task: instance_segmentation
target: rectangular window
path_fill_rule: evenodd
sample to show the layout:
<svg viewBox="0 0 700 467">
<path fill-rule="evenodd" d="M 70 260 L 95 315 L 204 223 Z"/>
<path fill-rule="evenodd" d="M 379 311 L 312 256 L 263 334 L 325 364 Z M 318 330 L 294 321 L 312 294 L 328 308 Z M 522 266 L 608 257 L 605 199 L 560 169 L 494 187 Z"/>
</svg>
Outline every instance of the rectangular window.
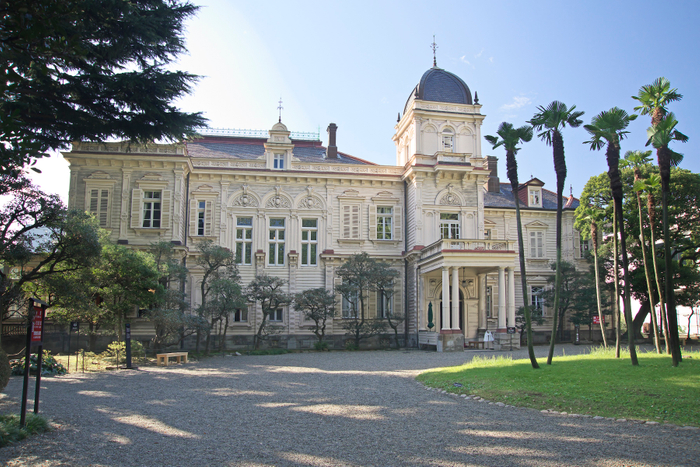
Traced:
<svg viewBox="0 0 700 467">
<path fill-rule="evenodd" d="M 109 190 L 105 189 L 90 189 L 90 199 L 89 212 L 95 216 L 99 223 L 100 227 L 108 227 Z"/>
<path fill-rule="evenodd" d="M 493 287 L 491 286 L 487 286 L 486 289 L 486 298 L 485 302 L 486 310 L 486 314 L 488 318 L 492 318 L 493 316 Z"/>
<path fill-rule="evenodd" d="M 357 309 L 359 305 L 358 294 L 356 292 L 351 293 L 349 299 L 343 294 L 342 307 L 342 317 L 346 319 L 352 319 L 358 317 L 358 311 Z"/>
<path fill-rule="evenodd" d="M 269 250 L 268 265 L 284 265 L 285 245 L 285 218 L 271 218 L 269 225 Z"/>
<path fill-rule="evenodd" d="M 530 288 L 531 290 L 531 311 L 533 316 L 544 316 L 544 301 L 542 295 L 544 288 L 542 287 L 534 287 L 534 286 Z"/>
<path fill-rule="evenodd" d="M 541 195 L 540 190 L 531 190 L 533 189 L 529 190 L 529 206 L 536 207 L 541 206 L 541 202 L 540 195 Z"/>
<path fill-rule="evenodd" d="M 161 216 L 161 191 L 143 191 L 143 218 L 142 227 L 147 228 L 160 228 Z"/>
<path fill-rule="evenodd" d="M 252 228 L 252 217 L 237 217 L 236 240 L 236 262 L 239 264 L 243 264 L 248 265 L 252 264 L 252 239 L 253 235 Z"/>
<path fill-rule="evenodd" d="M 247 310 L 241 309 L 236 309 L 233 315 L 233 321 L 236 322 L 247 322 Z"/>
<path fill-rule="evenodd" d="M 544 244 L 543 240 L 544 236 L 544 232 L 540 231 L 530 232 L 530 256 L 533 258 L 544 258 Z"/>
<path fill-rule="evenodd" d="M 459 214 L 455 213 L 441 213 L 440 217 L 441 239 L 456 239 L 460 238 Z"/>
<path fill-rule="evenodd" d="M 492 230 L 490 229 L 485 229 L 484 234 L 484 239 L 488 240 L 492 239 Z"/>
<path fill-rule="evenodd" d="M 274 154 L 273 165 L 274 169 L 284 169 L 284 154 Z"/>
<path fill-rule="evenodd" d="M 274 311 L 269 314 L 269 321 L 272 322 L 282 322 L 283 320 L 283 310 L 282 308 L 278 308 L 278 309 Z"/>
<path fill-rule="evenodd" d="M 318 228 L 317 219 L 302 219 L 301 244 L 301 264 L 304 266 L 313 266 L 317 265 Z"/>
<path fill-rule="evenodd" d="M 586 251 L 587 252 L 588 252 L 590 248 L 590 243 L 589 245 L 590 240 L 580 240 L 580 245 L 579 243 L 580 251 L 580 258 L 585 258 Z"/>
<path fill-rule="evenodd" d="M 393 240 L 393 232 L 392 228 L 393 218 L 393 208 L 389 207 L 377 206 L 377 240 Z"/>
<path fill-rule="evenodd" d="M 201 236 L 205 235 L 205 221 L 206 205 L 206 201 L 198 201 L 197 218 L 197 235 Z"/>
</svg>

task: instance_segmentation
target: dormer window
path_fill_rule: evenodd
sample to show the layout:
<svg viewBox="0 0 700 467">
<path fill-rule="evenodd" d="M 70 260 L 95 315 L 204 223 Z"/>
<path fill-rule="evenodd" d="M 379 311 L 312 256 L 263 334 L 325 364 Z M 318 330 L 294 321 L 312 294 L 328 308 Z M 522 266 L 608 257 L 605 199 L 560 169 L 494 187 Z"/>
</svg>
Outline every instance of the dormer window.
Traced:
<svg viewBox="0 0 700 467">
<path fill-rule="evenodd" d="M 273 159 L 273 168 L 281 170 L 284 169 L 284 154 L 274 154 Z"/>
<path fill-rule="evenodd" d="M 442 150 L 445 152 L 454 152 L 454 131 L 450 128 L 446 128 L 443 130 L 442 143 Z"/>
<path fill-rule="evenodd" d="M 542 207 L 541 196 L 541 189 L 537 188 L 530 188 L 529 191 L 529 207 Z"/>
</svg>

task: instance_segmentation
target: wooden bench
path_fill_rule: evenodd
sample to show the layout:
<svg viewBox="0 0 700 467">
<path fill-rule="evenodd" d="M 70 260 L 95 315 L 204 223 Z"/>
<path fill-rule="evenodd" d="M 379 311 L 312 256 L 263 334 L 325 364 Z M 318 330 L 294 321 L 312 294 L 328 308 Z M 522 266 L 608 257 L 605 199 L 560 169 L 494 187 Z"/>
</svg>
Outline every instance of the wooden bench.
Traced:
<svg viewBox="0 0 700 467">
<path fill-rule="evenodd" d="M 485 349 L 485 341 L 481 340 L 471 340 L 467 342 L 467 348 L 471 348 L 478 349 L 478 348 Z"/>
<path fill-rule="evenodd" d="M 170 358 L 176 358 L 176 363 L 188 363 L 188 352 L 170 352 L 168 353 L 157 354 L 157 366 L 169 366 Z"/>
</svg>

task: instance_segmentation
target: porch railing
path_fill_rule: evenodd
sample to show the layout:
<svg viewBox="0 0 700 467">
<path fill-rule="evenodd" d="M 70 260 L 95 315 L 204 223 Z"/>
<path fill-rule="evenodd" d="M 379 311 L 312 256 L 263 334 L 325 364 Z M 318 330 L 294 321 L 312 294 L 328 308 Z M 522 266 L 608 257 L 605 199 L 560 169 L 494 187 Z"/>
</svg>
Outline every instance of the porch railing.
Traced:
<svg viewBox="0 0 700 467">
<path fill-rule="evenodd" d="M 446 251 L 470 251 L 474 252 L 487 251 L 496 253 L 499 252 L 511 252 L 515 250 L 515 242 L 510 240 L 489 240 L 483 239 L 479 240 L 467 239 L 441 239 L 428 246 L 421 251 L 421 260 Z"/>
</svg>

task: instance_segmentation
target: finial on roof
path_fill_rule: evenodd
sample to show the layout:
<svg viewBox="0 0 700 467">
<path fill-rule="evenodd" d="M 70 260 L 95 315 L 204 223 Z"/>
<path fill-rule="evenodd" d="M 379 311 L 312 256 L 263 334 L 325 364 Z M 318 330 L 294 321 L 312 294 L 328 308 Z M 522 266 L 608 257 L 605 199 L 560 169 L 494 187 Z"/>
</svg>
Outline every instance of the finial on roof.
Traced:
<svg viewBox="0 0 700 467">
<path fill-rule="evenodd" d="M 479 103 L 478 94 L 475 90 L 474 105 L 475 103 L 475 105 Z"/>
<path fill-rule="evenodd" d="M 570 186 L 570 196 L 573 196 L 573 187 L 571 183 Z"/>
<path fill-rule="evenodd" d="M 399 122 L 401 118 L 401 114 L 399 111 L 397 117 L 397 122 Z"/>
<path fill-rule="evenodd" d="M 433 35 L 433 41 L 430 47 L 432 48 L 434 57 L 433 63 L 433 67 L 437 67 L 436 62 L 436 50 L 438 47 L 435 41 L 435 35 Z"/>
<path fill-rule="evenodd" d="M 279 104 L 277 108 L 279 112 L 279 123 L 281 123 L 281 113 L 283 109 L 282 104 L 282 99 L 280 96 Z"/>
</svg>

